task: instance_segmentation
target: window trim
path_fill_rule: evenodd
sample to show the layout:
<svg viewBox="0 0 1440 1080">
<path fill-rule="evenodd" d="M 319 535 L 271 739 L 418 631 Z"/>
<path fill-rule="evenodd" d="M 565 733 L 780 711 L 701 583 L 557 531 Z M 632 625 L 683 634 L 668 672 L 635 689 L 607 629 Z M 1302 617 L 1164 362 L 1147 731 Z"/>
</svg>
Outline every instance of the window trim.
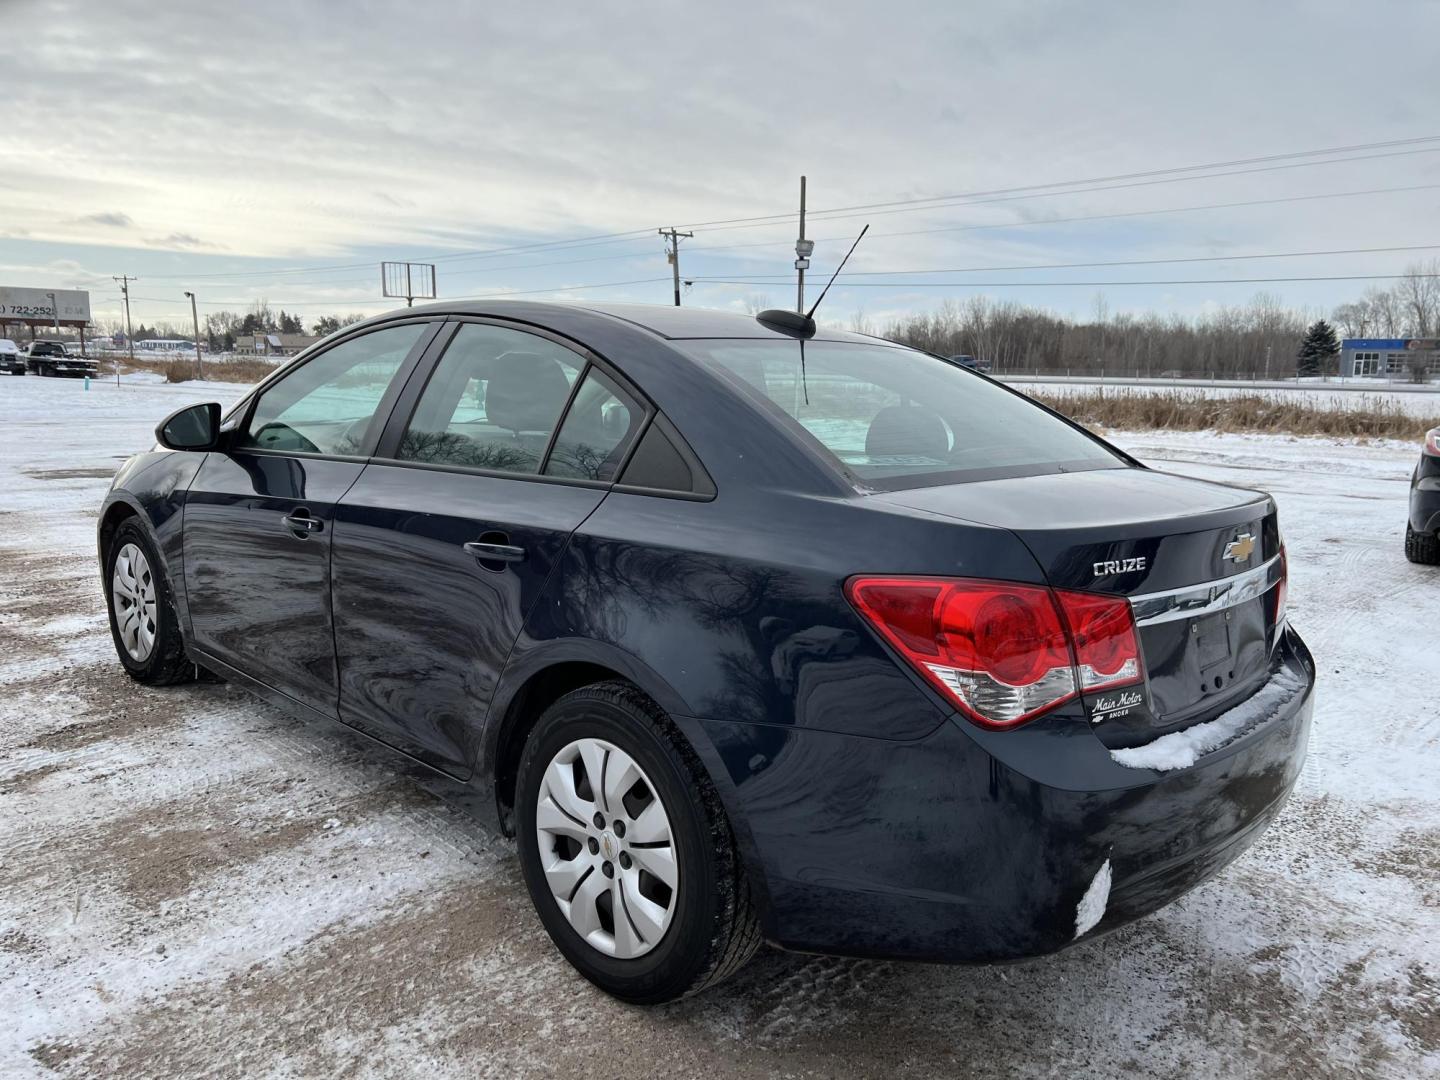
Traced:
<svg viewBox="0 0 1440 1080">
<path fill-rule="evenodd" d="M 444 324 L 444 320 L 431 316 L 401 318 L 374 325 L 360 325 L 355 330 L 285 364 L 252 388 L 248 395 L 235 405 L 222 421 L 222 429 L 228 436 L 223 450 L 227 453 L 241 453 L 290 458 L 330 460 L 363 464 L 371 460 L 387 428 L 396 403 Z M 311 362 L 336 348 L 370 334 L 400 326 L 422 325 L 422 330 L 392 377 L 372 416 L 372 428 L 376 418 L 386 417 L 373 437 L 368 429 L 364 447 L 366 454 L 346 455 L 233 446 L 234 442 L 248 428 L 259 399 L 270 389 Z"/>
<path fill-rule="evenodd" d="M 403 391 L 397 398 L 369 460 L 392 466 L 415 467 L 493 477 L 561 483 L 593 488 L 612 488 L 615 482 L 545 475 L 543 471 L 580 388 L 593 365 L 621 388 L 642 411 L 641 422 L 636 426 L 617 468 L 616 475 L 620 476 L 658 410 L 652 400 L 612 365 L 582 343 L 531 323 L 481 316 L 450 316 L 445 321 L 445 330 L 436 336 L 416 370 L 409 375 Z M 545 339 L 573 353 L 581 360 L 580 369 L 548 440 L 536 472 L 526 473 L 487 469 L 457 464 L 420 462 L 396 457 L 405 432 L 412 421 L 425 391 L 451 345 L 463 326 L 470 324 L 494 326 Z"/>
<path fill-rule="evenodd" d="M 621 493 L 680 499 L 690 501 L 713 501 L 717 496 L 717 489 L 711 476 L 692 448 L 670 419 L 662 412 L 657 411 L 638 433 L 622 464 L 617 470 L 612 489 Z M 690 490 L 651 487 L 644 485 L 625 483 L 623 478 L 632 458 L 652 427 L 658 428 L 685 461 L 691 472 L 692 486 Z"/>
</svg>

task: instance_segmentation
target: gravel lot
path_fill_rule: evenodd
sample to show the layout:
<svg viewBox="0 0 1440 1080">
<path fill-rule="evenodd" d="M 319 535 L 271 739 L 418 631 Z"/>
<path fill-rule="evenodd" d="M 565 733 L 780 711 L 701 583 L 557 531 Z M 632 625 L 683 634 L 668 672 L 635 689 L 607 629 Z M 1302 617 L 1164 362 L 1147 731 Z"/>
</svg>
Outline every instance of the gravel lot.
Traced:
<svg viewBox="0 0 1440 1080">
<path fill-rule="evenodd" d="M 1220 877 L 1159 914 L 1058 956 L 1006 967 L 962 969 L 764 953 L 733 983 L 700 998 L 649 1012 L 620 1005 L 589 988 L 553 951 L 531 911 L 510 845 L 487 834 L 393 757 L 337 727 L 298 722 L 220 683 L 150 691 L 124 678 L 108 637 L 93 552 L 94 513 L 118 461 L 147 445 L 161 415 L 206 393 L 228 401 L 238 389 L 76 383 L 30 378 L 0 381 L 0 1016 L 0 1075 L 120 1076 L 935 1076 L 1440 1076 L 1440 574 L 1405 563 L 1401 550 L 1407 478 L 1417 449 L 1263 437 L 1143 434 L 1116 439 L 1156 467 L 1269 489 L 1279 500 L 1292 560 L 1292 618 L 1317 655 L 1322 675 L 1310 756 L 1297 793 L 1270 833 Z"/>
</svg>

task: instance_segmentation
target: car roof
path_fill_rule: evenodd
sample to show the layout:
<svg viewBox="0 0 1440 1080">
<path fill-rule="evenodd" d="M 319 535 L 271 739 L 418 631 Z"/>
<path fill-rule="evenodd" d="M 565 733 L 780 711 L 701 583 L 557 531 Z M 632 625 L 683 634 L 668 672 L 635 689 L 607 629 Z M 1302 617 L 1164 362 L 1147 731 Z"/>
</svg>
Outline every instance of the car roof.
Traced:
<svg viewBox="0 0 1440 1080">
<path fill-rule="evenodd" d="M 395 311 L 379 318 L 425 313 L 507 317 L 543 323 L 546 314 L 572 314 L 578 311 L 589 312 L 626 322 L 666 339 L 723 338 L 794 339 L 794 334 L 760 323 L 754 316 L 705 308 L 625 303 L 572 303 L 498 300 L 490 301 L 438 302 Z M 872 337 L 821 326 L 811 340 L 848 341 L 872 344 L 883 343 Z"/>
</svg>

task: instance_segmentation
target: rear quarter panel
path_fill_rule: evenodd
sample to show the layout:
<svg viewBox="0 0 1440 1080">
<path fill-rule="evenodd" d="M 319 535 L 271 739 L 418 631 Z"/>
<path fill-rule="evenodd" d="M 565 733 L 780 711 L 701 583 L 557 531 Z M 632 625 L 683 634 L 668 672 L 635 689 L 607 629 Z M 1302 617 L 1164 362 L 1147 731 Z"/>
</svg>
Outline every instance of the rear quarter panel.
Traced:
<svg viewBox="0 0 1440 1080">
<path fill-rule="evenodd" d="M 849 575 L 864 572 L 981 575 L 1033 582 L 1041 579 L 1037 562 L 1011 533 L 906 510 L 879 511 L 861 497 L 833 498 L 739 487 L 708 503 L 613 492 L 574 535 L 514 649 L 510 667 L 534 670 L 546 659 L 590 646 L 621 657 L 664 685 L 655 695 L 672 712 L 725 722 L 793 726 L 887 739 L 917 739 L 935 730 L 946 714 L 928 689 L 891 657 L 846 601 L 842 586 Z"/>
</svg>

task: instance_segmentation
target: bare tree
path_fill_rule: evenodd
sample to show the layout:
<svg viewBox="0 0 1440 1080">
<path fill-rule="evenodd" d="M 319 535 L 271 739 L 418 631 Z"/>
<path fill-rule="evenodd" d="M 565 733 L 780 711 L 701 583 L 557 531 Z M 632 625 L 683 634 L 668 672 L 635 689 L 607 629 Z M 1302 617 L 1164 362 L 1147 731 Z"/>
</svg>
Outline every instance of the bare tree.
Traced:
<svg viewBox="0 0 1440 1080">
<path fill-rule="evenodd" d="M 1412 264 L 1394 288 L 1395 299 L 1404 315 L 1404 332 L 1407 337 L 1431 337 L 1440 323 L 1440 259 L 1433 259 L 1426 262 Z"/>
</svg>

